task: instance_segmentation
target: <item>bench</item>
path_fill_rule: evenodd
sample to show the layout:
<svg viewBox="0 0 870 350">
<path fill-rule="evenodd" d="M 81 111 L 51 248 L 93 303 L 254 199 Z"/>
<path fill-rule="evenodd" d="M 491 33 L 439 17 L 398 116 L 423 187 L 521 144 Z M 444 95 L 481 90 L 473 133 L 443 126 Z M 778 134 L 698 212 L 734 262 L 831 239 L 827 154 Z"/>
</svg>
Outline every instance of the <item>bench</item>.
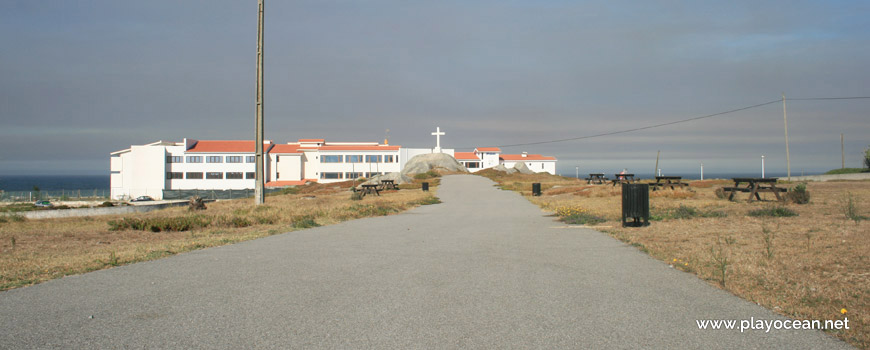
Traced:
<svg viewBox="0 0 870 350">
<path fill-rule="evenodd" d="M 736 192 L 750 193 L 748 202 L 752 202 L 754 200 L 762 200 L 759 193 L 763 192 L 774 193 L 778 201 L 783 201 L 784 197 L 779 194 L 787 191 L 787 188 L 776 187 L 777 178 L 733 178 L 734 186 L 726 187 L 722 188 L 725 193 L 729 193 L 728 199 L 732 201 Z M 746 183 L 746 186 L 740 186 L 742 183 Z"/>
</svg>

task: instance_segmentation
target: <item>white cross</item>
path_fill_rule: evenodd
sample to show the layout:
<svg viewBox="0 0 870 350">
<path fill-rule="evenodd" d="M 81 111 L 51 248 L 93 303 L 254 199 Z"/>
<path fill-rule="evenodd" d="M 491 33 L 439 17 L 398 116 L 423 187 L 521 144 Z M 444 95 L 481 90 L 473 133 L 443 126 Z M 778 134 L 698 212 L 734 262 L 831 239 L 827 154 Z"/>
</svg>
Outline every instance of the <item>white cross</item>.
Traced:
<svg viewBox="0 0 870 350">
<path fill-rule="evenodd" d="M 441 131 L 440 127 L 436 127 L 436 132 L 431 133 L 431 135 L 436 136 L 436 148 L 435 148 L 433 153 L 441 153 L 440 138 L 440 136 L 446 135 L 446 133 Z"/>
</svg>

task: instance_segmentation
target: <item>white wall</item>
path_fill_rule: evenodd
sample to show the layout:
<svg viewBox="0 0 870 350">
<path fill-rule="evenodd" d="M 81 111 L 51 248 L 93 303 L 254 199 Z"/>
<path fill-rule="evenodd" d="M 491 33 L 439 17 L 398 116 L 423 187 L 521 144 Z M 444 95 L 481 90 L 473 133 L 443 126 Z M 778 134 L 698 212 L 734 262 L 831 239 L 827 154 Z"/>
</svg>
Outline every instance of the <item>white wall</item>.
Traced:
<svg viewBox="0 0 870 350">
<path fill-rule="evenodd" d="M 530 170 L 538 173 L 542 172 L 546 172 L 555 175 L 555 161 L 526 161 L 525 164 Z M 503 165 L 507 168 L 512 168 L 516 165 L 517 161 L 504 161 Z"/>
<path fill-rule="evenodd" d="M 276 154 L 273 161 L 275 165 L 273 172 L 275 172 L 273 178 L 276 181 L 297 181 L 302 180 L 302 154 Z"/>
</svg>

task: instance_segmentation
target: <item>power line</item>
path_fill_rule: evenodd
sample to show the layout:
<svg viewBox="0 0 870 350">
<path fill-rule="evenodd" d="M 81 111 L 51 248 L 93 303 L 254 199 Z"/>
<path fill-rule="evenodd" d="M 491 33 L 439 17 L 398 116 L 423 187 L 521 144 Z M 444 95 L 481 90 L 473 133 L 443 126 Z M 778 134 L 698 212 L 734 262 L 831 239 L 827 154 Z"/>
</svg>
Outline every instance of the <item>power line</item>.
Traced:
<svg viewBox="0 0 870 350">
<path fill-rule="evenodd" d="M 710 118 L 764 106 L 780 102 L 782 101 L 778 99 L 754 105 L 739 108 L 717 113 L 696 117 L 658 124 L 635 128 L 598 134 L 569 138 L 551 140 L 516 144 L 500 145 L 495 147 L 510 147 L 534 145 L 554 143 L 564 142 L 608 136 L 655 128 L 688 122 L 698 120 Z M 473 148 L 471 147 L 463 147 L 466 148 Z"/>
<path fill-rule="evenodd" d="M 494 147 L 511 147 L 535 145 L 564 142 L 608 136 L 638 131 L 650 129 L 677 124 L 715 117 L 728 114 L 769 105 L 770 104 L 782 102 L 782 100 L 778 99 L 767 102 L 712 114 L 669 122 L 636 128 L 617 131 L 577 137 L 525 143 L 500 145 Z M 870 96 L 855 96 L 851 97 L 818 97 L 796 98 L 789 98 L 786 100 L 799 101 L 826 100 L 845 100 L 870 99 Z M 464 148 L 474 148 L 475 146 L 470 147 L 461 147 Z"/>
</svg>

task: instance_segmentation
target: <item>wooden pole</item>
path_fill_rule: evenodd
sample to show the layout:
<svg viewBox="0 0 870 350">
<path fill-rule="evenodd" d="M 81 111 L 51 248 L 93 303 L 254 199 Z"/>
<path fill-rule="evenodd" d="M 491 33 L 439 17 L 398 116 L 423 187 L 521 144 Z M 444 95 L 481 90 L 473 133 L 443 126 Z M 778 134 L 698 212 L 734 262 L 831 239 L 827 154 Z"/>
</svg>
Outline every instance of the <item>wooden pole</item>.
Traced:
<svg viewBox="0 0 870 350">
<path fill-rule="evenodd" d="M 787 168 L 787 172 L 788 180 L 790 181 L 791 174 L 790 167 L 790 155 L 789 151 L 788 128 L 787 122 L 786 103 L 786 99 L 784 93 L 782 94 L 783 112 L 784 120 L 785 138 L 786 146 Z"/>
<path fill-rule="evenodd" d="M 845 160 L 844 141 L 844 135 L 845 134 L 841 133 L 841 154 L 842 164 L 842 168 L 845 169 Z"/>
<path fill-rule="evenodd" d="M 256 80 L 256 131 L 255 150 L 256 154 L 255 199 L 255 204 L 260 205 L 264 203 L 264 185 L 265 181 L 264 176 L 264 151 L 263 147 L 264 139 L 264 84 L 263 80 L 264 42 L 264 0 L 258 0 L 258 32 Z"/>
</svg>

